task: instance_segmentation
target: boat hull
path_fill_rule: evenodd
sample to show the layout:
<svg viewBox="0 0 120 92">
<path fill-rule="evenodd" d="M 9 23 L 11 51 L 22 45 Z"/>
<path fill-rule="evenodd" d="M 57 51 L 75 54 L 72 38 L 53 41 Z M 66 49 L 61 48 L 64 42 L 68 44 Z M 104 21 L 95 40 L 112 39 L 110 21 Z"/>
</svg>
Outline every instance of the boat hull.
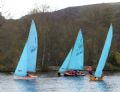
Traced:
<svg viewBox="0 0 120 92">
<path fill-rule="evenodd" d="M 13 79 L 18 80 L 27 80 L 36 79 L 37 77 L 38 76 L 34 76 L 28 77 L 29 76 L 24 77 L 18 76 L 14 76 Z"/>
<path fill-rule="evenodd" d="M 67 73 L 68 72 L 64 73 L 64 76 L 85 76 L 84 72 L 83 74 L 75 74 Z"/>
<path fill-rule="evenodd" d="M 92 76 L 91 75 L 89 79 L 91 80 L 89 81 L 103 81 L 104 80 L 104 76 L 102 76 L 99 78 Z"/>
</svg>

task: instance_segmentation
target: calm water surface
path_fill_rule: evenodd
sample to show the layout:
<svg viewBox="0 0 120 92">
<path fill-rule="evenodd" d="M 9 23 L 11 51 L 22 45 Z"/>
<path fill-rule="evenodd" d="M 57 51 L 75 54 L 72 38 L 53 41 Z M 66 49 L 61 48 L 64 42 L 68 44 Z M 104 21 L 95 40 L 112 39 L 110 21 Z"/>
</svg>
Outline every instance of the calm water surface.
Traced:
<svg viewBox="0 0 120 92">
<path fill-rule="evenodd" d="M 13 80 L 13 75 L 9 74 L 6 74 L 0 73 L 0 92 L 120 92 L 120 73 L 108 74 L 106 76 L 104 81 L 95 82 L 91 81 L 89 81 L 88 76 L 72 77 L 57 77 L 55 73 L 51 72 L 53 73 L 47 73 L 39 75 L 37 79 L 35 80 Z"/>
</svg>

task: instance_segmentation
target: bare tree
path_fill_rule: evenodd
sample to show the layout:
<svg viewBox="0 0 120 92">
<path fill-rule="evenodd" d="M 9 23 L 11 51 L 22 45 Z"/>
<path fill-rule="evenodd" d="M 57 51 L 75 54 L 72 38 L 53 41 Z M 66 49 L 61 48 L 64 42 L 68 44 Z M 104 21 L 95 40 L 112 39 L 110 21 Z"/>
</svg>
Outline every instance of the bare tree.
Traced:
<svg viewBox="0 0 120 92">
<path fill-rule="evenodd" d="M 40 8 L 41 7 L 37 5 L 39 4 L 35 3 L 34 6 L 35 7 L 31 10 L 30 10 L 29 14 L 35 14 L 41 12 Z"/>
<path fill-rule="evenodd" d="M 0 17 L 2 14 L 2 0 L 0 0 Z"/>
<path fill-rule="evenodd" d="M 49 6 L 45 4 L 40 6 L 38 4 L 34 4 L 34 8 L 28 13 L 31 14 L 36 14 L 41 12 L 46 13 L 44 12 L 49 12 L 50 7 Z"/>
<path fill-rule="evenodd" d="M 43 5 L 41 5 L 41 10 L 44 14 L 44 12 L 48 12 L 50 8 L 51 7 L 45 4 Z"/>
<path fill-rule="evenodd" d="M 5 20 L 3 16 L 2 15 L 2 6 L 3 8 L 2 0 L 0 2 L 0 27 L 1 27 Z"/>
</svg>

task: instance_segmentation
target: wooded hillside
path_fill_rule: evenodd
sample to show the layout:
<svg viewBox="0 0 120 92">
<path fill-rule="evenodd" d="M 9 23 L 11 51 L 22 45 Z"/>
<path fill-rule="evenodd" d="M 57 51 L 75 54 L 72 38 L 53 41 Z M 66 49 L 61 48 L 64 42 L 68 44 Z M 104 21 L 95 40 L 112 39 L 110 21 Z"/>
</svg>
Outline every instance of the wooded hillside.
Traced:
<svg viewBox="0 0 120 92">
<path fill-rule="evenodd" d="M 115 70 L 119 70 L 120 63 L 120 59 L 117 57 L 120 57 L 120 53 L 119 55 L 120 49 L 120 3 L 114 3 L 112 4 L 99 4 L 83 6 L 75 7 L 71 7 L 56 11 L 52 12 L 41 12 L 27 15 L 17 20 L 13 20 L 13 19 L 6 20 L 4 17 L 0 16 L 0 70 L 3 71 L 14 71 L 15 68 L 17 64 L 23 49 L 28 36 L 31 23 L 31 20 L 34 19 L 35 21 L 38 33 L 39 47 L 38 55 L 37 68 L 39 70 L 47 70 L 49 65 L 50 66 L 54 66 L 53 65 L 57 66 L 61 65 L 69 51 L 73 46 L 77 36 L 78 32 L 81 27 L 84 40 L 85 54 L 85 65 L 91 65 L 95 67 L 96 67 L 97 64 L 100 57 L 101 53 L 107 34 L 109 27 L 112 22 L 113 26 L 113 37 L 112 44 L 107 64 L 105 69 Z M 43 65 L 42 67 L 42 63 L 43 61 Z"/>
</svg>

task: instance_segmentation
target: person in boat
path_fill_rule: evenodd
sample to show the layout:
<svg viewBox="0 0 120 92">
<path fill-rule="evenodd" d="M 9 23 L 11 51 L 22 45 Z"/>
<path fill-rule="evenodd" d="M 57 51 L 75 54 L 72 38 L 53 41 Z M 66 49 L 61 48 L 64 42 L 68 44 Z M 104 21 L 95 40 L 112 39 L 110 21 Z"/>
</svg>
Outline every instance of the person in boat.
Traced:
<svg viewBox="0 0 120 92">
<path fill-rule="evenodd" d="M 38 77 L 32 74 L 28 73 L 27 73 L 27 76 L 25 77 L 35 78 Z"/>
<path fill-rule="evenodd" d="M 90 76 L 91 75 L 92 77 L 93 73 L 93 70 L 91 66 L 90 66 L 86 68 L 88 69 L 87 70 Z"/>
<path fill-rule="evenodd" d="M 27 77 L 32 77 L 32 75 L 28 73 L 27 74 L 26 78 Z"/>
<path fill-rule="evenodd" d="M 85 75 L 82 71 L 78 71 L 77 74 L 78 75 Z"/>
<path fill-rule="evenodd" d="M 102 75 L 102 76 L 98 78 L 93 75 L 93 70 L 91 66 L 90 65 L 87 69 L 88 72 L 91 78 L 91 80 L 103 80 L 104 79 L 104 75 Z"/>
</svg>

